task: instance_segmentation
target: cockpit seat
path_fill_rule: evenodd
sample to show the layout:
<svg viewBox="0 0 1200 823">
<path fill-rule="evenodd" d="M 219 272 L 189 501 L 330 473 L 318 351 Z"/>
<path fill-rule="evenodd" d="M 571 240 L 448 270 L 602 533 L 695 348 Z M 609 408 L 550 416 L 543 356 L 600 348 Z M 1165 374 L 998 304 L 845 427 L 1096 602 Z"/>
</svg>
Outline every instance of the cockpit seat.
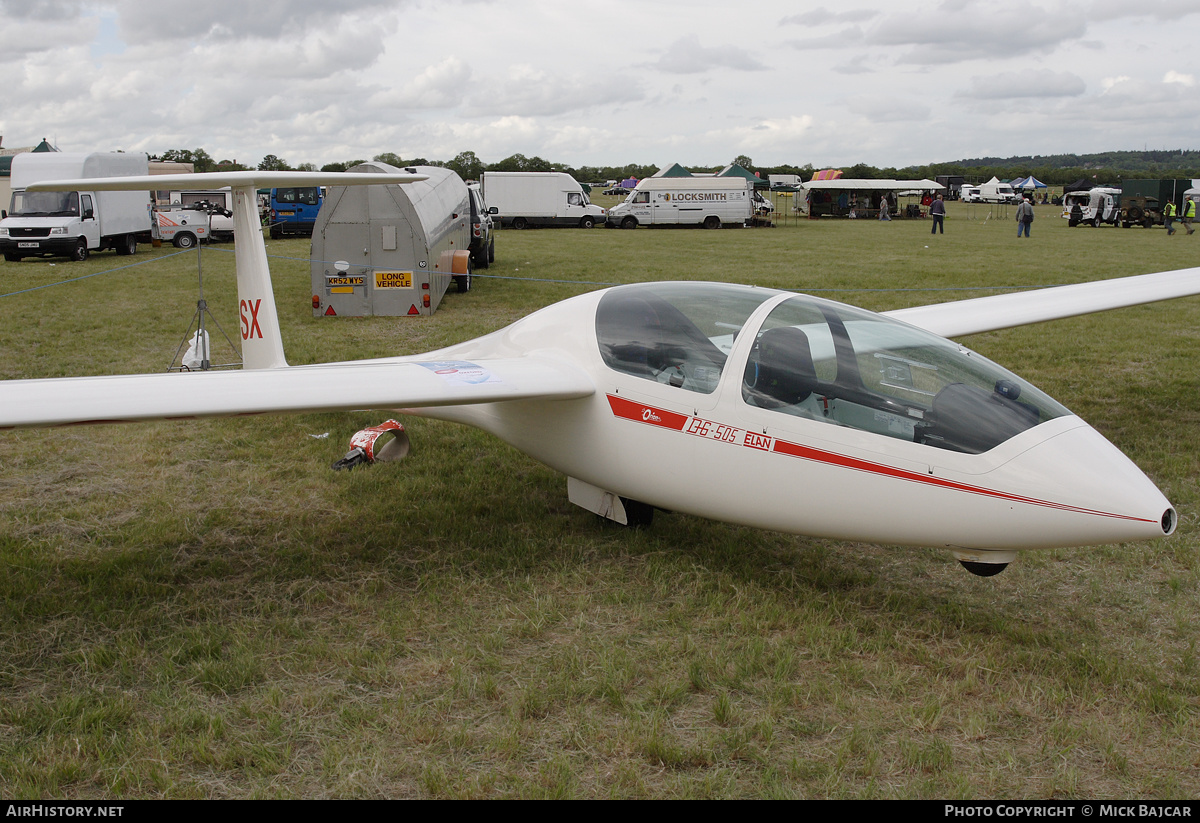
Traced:
<svg viewBox="0 0 1200 823">
<path fill-rule="evenodd" d="M 780 327 L 764 331 L 756 342 L 747 364 L 744 384 L 746 399 L 758 407 L 775 409 L 799 404 L 808 398 L 817 387 L 818 383 L 808 338 L 802 330 L 794 327 Z"/>
</svg>

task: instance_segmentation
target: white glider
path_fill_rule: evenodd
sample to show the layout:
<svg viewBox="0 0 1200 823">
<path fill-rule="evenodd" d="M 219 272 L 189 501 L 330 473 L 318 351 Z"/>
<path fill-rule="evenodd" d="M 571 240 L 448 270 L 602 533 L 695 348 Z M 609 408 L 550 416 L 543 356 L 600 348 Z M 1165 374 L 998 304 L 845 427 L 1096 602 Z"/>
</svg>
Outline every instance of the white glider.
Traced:
<svg viewBox="0 0 1200 823">
<path fill-rule="evenodd" d="M 1172 533 L 1178 519 L 1170 503 L 1137 467 L 1088 424 L 1014 374 L 946 338 L 1200 293 L 1199 268 L 879 313 L 771 289 L 708 283 L 646 283 L 596 291 L 549 306 L 493 334 L 424 355 L 296 367 L 286 365 L 253 191 L 261 186 L 402 184 L 416 176 L 245 173 L 186 176 L 179 185 L 233 186 L 244 371 L 0 381 L 0 428 L 363 408 L 396 409 L 486 429 L 566 476 L 571 501 L 620 523 L 647 523 L 656 508 L 804 535 L 947 548 L 975 574 L 995 574 L 1021 550 L 1160 538 Z M 91 189 L 151 187 L 143 177 L 86 181 Z M 37 188 L 70 190 L 82 181 L 60 181 Z"/>
</svg>

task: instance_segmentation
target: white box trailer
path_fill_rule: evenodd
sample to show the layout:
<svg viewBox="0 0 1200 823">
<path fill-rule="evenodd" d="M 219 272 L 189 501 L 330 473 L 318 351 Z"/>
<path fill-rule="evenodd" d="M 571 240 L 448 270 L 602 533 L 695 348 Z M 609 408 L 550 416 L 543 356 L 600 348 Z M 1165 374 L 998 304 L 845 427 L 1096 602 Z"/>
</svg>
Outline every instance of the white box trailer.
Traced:
<svg viewBox="0 0 1200 823">
<path fill-rule="evenodd" d="M 591 228 L 605 220 L 605 209 L 592 204 L 580 184 L 568 174 L 559 172 L 486 172 L 481 175 L 482 193 L 491 213 L 499 219 L 501 226 L 519 229 L 537 226 L 549 226 Z"/>
<path fill-rule="evenodd" d="M 470 290 L 472 269 L 469 188 L 455 172 L 444 168 L 420 166 L 402 169 L 378 161 L 357 165 L 350 172 L 402 173 L 406 171 L 428 175 L 428 180 L 402 184 L 330 187 L 315 221 L 311 250 L 312 311 L 314 316 L 417 316 L 433 314 L 452 281 L 461 293 Z"/>
<path fill-rule="evenodd" d="M 739 177 L 665 178 L 646 178 L 640 181 L 623 202 L 609 209 L 606 222 L 609 227 L 634 228 L 640 225 L 695 225 L 713 229 L 727 225 L 744 226 L 753 218 L 754 199 L 751 180 Z"/>
<path fill-rule="evenodd" d="M 138 240 L 149 241 L 151 226 L 149 191 L 110 191 L 26 192 L 25 187 L 36 182 L 106 177 L 148 175 L 148 156 L 140 153 L 103 152 L 79 153 L 46 152 L 21 154 L 13 158 L 11 180 L 13 192 L 7 218 L 0 220 L 0 250 L 9 262 L 32 256 L 64 256 L 83 261 L 91 251 L 114 249 L 121 255 L 135 254 Z"/>
</svg>

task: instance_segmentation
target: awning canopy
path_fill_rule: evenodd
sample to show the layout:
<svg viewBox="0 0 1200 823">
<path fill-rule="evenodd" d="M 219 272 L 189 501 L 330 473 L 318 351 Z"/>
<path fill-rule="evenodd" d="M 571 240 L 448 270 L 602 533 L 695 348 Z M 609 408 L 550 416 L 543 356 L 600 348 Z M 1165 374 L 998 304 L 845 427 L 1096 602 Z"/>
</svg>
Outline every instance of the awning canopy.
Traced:
<svg viewBox="0 0 1200 823">
<path fill-rule="evenodd" d="M 929 179 L 913 180 L 869 179 L 842 179 L 812 180 L 802 186 L 807 190 L 860 191 L 902 191 L 906 190 L 929 191 L 939 191 L 945 189 L 943 185 Z"/>
</svg>

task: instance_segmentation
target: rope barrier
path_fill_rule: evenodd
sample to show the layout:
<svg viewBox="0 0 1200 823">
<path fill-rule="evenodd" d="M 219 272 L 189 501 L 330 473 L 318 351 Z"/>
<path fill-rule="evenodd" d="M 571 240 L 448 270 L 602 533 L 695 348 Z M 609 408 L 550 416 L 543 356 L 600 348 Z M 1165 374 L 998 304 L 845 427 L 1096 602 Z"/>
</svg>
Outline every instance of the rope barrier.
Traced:
<svg viewBox="0 0 1200 823">
<path fill-rule="evenodd" d="M 875 293 L 928 292 L 1031 290 L 1051 288 L 1064 284 L 1038 284 L 1010 286 L 968 286 L 889 288 L 850 287 L 805 289 L 780 289 L 807 293 L 837 293 L 842 292 Z M 0 299 L 56 286 L 68 284 L 93 277 L 117 272 L 187 253 L 192 250 L 181 250 L 136 263 L 57 282 L 33 287 L 0 295 Z M 617 282 L 567 280 L 548 278 L 522 277 L 506 275 L 482 274 L 474 271 L 471 276 L 475 278 L 557 284 L 610 287 L 624 284 Z M 333 265 L 335 261 L 313 261 L 307 258 L 268 254 L 267 258 L 311 263 L 316 262 Z M 211 252 L 234 253 L 231 249 L 210 246 L 206 249 Z M 366 271 L 374 267 L 358 265 L 349 268 L 360 268 Z"/>
</svg>

